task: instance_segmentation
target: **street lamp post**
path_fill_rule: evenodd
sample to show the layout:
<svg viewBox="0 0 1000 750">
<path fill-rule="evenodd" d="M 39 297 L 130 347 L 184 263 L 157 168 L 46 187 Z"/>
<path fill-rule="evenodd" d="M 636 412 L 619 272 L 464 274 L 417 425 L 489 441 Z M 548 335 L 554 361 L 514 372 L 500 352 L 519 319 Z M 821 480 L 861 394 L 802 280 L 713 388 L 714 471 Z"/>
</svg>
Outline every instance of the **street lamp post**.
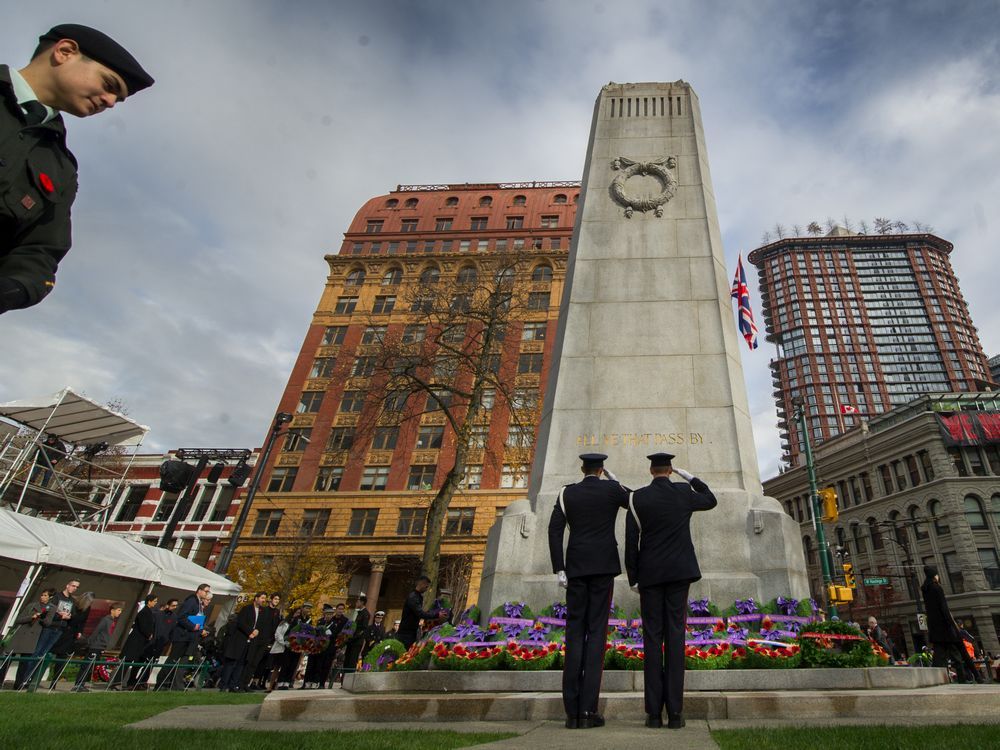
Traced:
<svg viewBox="0 0 1000 750">
<path fill-rule="evenodd" d="M 293 419 L 293 414 L 280 412 L 275 415 L 271 430 L 257 464 L 257 468 L 248 488 L 246 498 L 242 504 L 238 518 L 234 525 L 229 543 L 220 554 L 214 571 L 221 575 L 225 574 L 231 562 L 247 519 L 249 511 L 257 491 L 275 442 L 282 432 L 282 427 Z"/>
<path fill-rule="evenodd" d="M 805 414 L 805 405 L 801 398 L 793 399 L 795 413 L 803 439 L 810 490 L 810 505 L 812 509 L 813 523 L 816 531 L 817 545 L 820 558 L 823 581 L 823 597 L 827 604 L 827 610 L 831 618 L 837 616 L 836 604 L 829 596 L 829 590 L 832 583 L 832 576 L 830 566 L 830 555 L 822 519 L 818 487 Z"/>
</svg>

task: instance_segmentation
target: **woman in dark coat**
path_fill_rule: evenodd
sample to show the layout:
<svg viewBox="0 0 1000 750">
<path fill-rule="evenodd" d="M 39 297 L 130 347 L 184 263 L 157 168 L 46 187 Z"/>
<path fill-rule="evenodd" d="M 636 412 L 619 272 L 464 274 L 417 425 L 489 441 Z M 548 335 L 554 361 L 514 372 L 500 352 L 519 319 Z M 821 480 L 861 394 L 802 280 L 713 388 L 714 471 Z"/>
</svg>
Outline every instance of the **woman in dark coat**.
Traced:
<svg viewBox="0 0 1000 750">
<path fill-rule="evenodd" d="M 946 667 L 950 656 L 954 662 L 956 674 L 956 683 L 966 683 L 964 663 L 968 656 L 964 649 L 958 627 L 949 609 L 937 570 L 934 566 L 924 566 L 924 572 L 926 577 L 921 589 L 927 616 L 928 638 L 933 647 L 933 667 Z"/>
<path fill-rule="evenodd" d="M 34 662 L 26 657 L 30 657 L 34 653 L 38 639 L 42 629 L 41 621 L 48 612 L 48 604 L 52 593 L 48 590 L 44 590 L 39 595 L 39 601 L 23 608 L 15 620 L 16 629 L 7 645 L 7 650 L 12 657 L 20 657 L 17 666 L 15 681 L 15 689 L 19 689 L 27 679 Z M 10 663 L 5 653 L 0 671 L 0 687 L 2 687 Z"/>
</svg>

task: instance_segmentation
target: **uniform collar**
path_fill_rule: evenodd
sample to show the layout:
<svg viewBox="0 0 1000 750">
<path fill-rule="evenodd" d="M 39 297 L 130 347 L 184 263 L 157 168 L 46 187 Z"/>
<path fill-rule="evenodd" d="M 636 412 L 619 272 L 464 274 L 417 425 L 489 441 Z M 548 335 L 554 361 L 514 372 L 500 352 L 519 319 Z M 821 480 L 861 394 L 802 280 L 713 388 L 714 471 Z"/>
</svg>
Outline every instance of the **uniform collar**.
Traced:
<svg viewBox="0 0 1000 750">
<path fill-rule="evenodd" d="M 18 105 L 22 105 L 26 102 L 33 101 L 37 101 L 37 95 L 29 84 L 19 71 L 13 68 L 8 68 L 11 85 Z M 47 113 L 45 119 L 39 124 L 45 124 L 56 118 L 58 114 L 53 108 L 40 102 L 45 108 Z"/>
</svg>

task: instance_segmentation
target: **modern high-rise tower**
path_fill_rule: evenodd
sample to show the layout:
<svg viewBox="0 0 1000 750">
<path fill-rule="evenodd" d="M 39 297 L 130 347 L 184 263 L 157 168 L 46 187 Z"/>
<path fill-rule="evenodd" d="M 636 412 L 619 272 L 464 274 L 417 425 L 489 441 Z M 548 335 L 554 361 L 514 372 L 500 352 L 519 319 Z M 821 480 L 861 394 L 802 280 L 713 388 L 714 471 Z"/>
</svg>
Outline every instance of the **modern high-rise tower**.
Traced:
<svg viewBox="0 0 1000 750">
<path fill-rule="evenodd" d="M 806 403 L 811 438 L 815 444 L 858 425 L 863 417 L 879 414 L 928 392 L 981 391 L 992 386 L 987 361 L 949 259 L 954 245 L 930 233 L 857 235 L 838 227 L 826 236 L 785 238 L 753 250 L 748 257 L 758 270 L 767 339 L 778 347 L 771 369 L 786 464 L 797 465 L 803 446 L 797 423 L 791 418 L 797 398 Z"/>
</svg>

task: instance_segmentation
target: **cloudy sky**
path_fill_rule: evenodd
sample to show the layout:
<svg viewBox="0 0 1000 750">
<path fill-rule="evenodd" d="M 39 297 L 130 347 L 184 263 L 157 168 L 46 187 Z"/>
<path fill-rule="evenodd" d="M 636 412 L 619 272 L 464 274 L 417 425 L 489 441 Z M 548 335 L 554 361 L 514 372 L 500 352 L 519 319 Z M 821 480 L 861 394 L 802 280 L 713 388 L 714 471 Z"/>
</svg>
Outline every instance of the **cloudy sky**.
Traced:
<svg viewBox="0 0 1000 750">
<path fill-rule="evenodd" d="M 0 62 L 23 66 L 40 34 L 59 22 L 97 26 L 127 45 L 157 80 L 157 85 L 107 114 L 68 122 L 70 143 L 80 162 L 81 191 L 74 208 L 74 247 L 60 268 L 57 289 L 39 307 L 0 316 L 0 402 L 74 386 L 99 402 L 122 399 L 135 419 L 153 427 L 146 444 L 152 451 L 183 446 L 251 447 L 261 443 L 325 281 L 324 254 L 337 250 L 344 231 L 361 203 L 400 184 L 580 179 L 594 100 L 606 82 L 688 80 L 700 98 L 728 266 L 775 225 L 886 217 L 926 223 L 956 247 L 952 259 L 988 355 L 1000 352 L 1000 305 L 996 305 L 995 220 L 1000 197 L 1000 59 L 998 2 L 721 2 L 550 0 L 475 2 L 118 1 L 81 3 L 53 0 L 6 9 L 0 31 Z M 775 349 L 766 345 L 743 356 L 763 478 L 775 474 L 779 452 L 767 362 Z"/>
</svg>

